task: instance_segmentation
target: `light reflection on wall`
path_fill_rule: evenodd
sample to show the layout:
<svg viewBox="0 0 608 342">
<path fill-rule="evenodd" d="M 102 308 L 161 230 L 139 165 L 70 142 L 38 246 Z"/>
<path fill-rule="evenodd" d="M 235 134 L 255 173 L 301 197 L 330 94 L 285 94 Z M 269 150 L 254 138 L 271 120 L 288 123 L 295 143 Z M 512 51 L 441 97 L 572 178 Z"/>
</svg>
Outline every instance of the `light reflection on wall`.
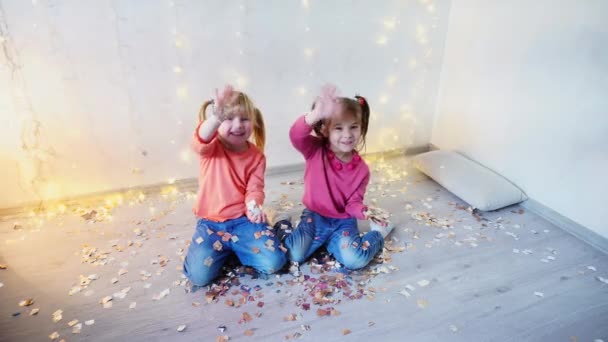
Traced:
<svg viewBox="0 0 608 342">
<path fill-rule="evenodd" d="M 335 8 L 333 4 L 304 0 L 299 3 L 262 4 L 246 2 L 220 3 L 160 2 L 145 6 L 124 2 L 98 3 L 94 5 L 27 2 L 4 2 L 0 8 L 0 54 L 1 166 L 9 176 L 0 183 L 6 191 L 0 203 L 0 208 L 31 202 L 176 180 L 196 176 L 195 156 L 190 153 L 189 143 L 200 102 L 209 96 L 214 88 L 228 82 L 249 93 L 263 110 L 267 124 L 267 152 L 270 166 L 301 162 L 288 143 L 287 131 L 296 115 L 309 108 L 316 91 L 327 81 L 336 83 L 346 96 L 359 92 L 367 97 L 373 110 L 366 152 L 374 152 L 429 143 L 433 104 L 449 3 L 429 0 L 373 4 L 355 4 L 349 8 Z"/>
</svg>

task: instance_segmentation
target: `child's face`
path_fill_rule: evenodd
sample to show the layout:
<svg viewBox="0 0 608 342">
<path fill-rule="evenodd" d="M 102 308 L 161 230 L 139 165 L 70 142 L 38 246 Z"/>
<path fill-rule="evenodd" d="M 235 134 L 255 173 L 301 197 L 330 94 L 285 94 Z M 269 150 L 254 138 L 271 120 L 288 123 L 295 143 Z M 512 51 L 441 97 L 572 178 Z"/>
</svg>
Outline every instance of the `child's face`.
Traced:
<svg viewBox="0 0 608 342">
<path fill-rule="evenodd" d="M 349 113 L 343 113 L 343 114 L 332 117 L 330 122 L 325 131 L 325 134 L 329 141 L 331 149 L 335 152 L 348 153 L 353 151 L 359 142 L 361 137 L 361 122 L 356 116 Z"/>
<path fill-rule="evenodd" d="M 232 149 L 241 149 L 247 147 L 247 142 L 252 132 L 252 126 L 251 121 L 242 110 L 237 110 L 228 115 L 218 128 L 218 132 L 223 141 L 229 145 Z"/>
</svg>

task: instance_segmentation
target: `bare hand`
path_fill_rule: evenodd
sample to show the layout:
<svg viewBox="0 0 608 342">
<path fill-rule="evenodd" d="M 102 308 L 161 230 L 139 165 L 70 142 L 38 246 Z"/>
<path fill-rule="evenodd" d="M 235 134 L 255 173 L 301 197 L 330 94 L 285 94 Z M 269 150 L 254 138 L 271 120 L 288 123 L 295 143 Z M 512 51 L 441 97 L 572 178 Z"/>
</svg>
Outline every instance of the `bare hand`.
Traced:
<svg viewBox="0 0 608 342">
<path fill-rule="evenodd" d="M 213 100 L 214 107 L 213 108 L 213 112 L 216 117 L 222 121 L 227 114 L 229 105 L 232 101 L 235 94 L 233 87 L 230 85 L 226 85 L 221 92 L 215 89 L 215 97 Z"/>
<path fill-rule="evenodd" d="M 337 88 L 333 85 L 327 84 L 322 87 L 320 94 L 315 100 L 314 108 L 311 113 L 311 121 L 314 122 L 331 117 L 333 115 L 341 110 L 341 104 L 337 96 Z"/>
</svg>

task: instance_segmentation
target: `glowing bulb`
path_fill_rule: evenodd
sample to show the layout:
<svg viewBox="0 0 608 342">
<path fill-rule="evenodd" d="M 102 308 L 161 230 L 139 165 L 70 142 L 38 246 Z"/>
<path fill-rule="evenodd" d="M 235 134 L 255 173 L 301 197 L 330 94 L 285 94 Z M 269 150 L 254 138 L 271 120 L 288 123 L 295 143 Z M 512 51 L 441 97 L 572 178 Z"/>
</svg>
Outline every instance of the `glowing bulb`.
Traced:
<svg viewBox="0 0 608 342">
<path fill-rule="evenodd" d="M 174 184 L 176 180 L 176 179 L 172 177 L 173 178 L 169 178 L 167 181 L 168 184 Z"/>
<path fill-rule="evenodd" d="M 180 86 L 176 91 L 177 96 L 180 98 L 186 98 L 188 94 L 188 90 L 186 86 Z"/>
<path fill-rule="evenodd" d="M 175 40 L 175 45 L 177 48 L 181 48 L 183 45 L 183 44 L 182 40 L 178 39 Z"/>
<path fill-rule="evenodd" d="M 397 80 L 397 76 L 393 75 L 390 75 L 387 80 L 387 84 L 391 86 L 395 84 Z"/>
<path fill-rule="evenodd" d="M 301 3 L 302 7 L 308 9 L 310 6 L 309 1 L 307 0 L 302 0 Z"/>
<path fill-rule="evenodd" d="M 174 73 L 178 74 L 182 72 L 182 68 L 179 66 L 174 66 L 173 70 L 174 72 Z"/>
<path fill-rule="evenodd" d="M 307 89 L 304 87 L 302 86 L 298 88 L 298 93 L 301 95 L 306 95 L 307 93 Z"/>
<path fill-rule="evenodd" d="M 145 199 L 145 195 L 144 194 L 140 192 L 138 196 L 138 198 L 141 202 L 142 201 Z"/>
<path fill-rule="evenodd" d="M 180 158 L 183 162 L 190 163 L 191 161 L 191 153 L 189 149 L 185 149 L 180 152 Z"/>
<path fill-rule="evenodd" d="M 244 88 L 248 83 L 248 79 L 242 76 L 238 76 L 236 80 L 236 84 L 241 88 Z"/>
<path fill-rule="evenodd" d="M 415 69 L 417 66 L 417 60 L 415 58 L 411 58 L 408 63 L 408 65 L 411 69 Z"/>
<path fill-rule="evenodd" d="M 389 30 L 391 30 L 395 28 L 397 23 L 396 19 L 394 18 L 388 18 L 383 21 L 384 27 Z"/>
<path fill-rule="evenodd" d="M 434 13 L 435 9 L 434 5 L 432 4 L 430 4 L 427 8 L 427 9 L 430 13 Z"/>
<path fill-rule="evenodd" d="M 310 31 L 310 27 L 306 26 L 305 28 L 305 32 L 309 32 Z"/>
<path fill-rule="evenodd" d="M 381 95 L 380 99 L 379 100 L 380 103 L 385 104 L 388 102 L 388 96 L 386 95 Z"/>
<path fill-rule="evenodd" d="M 387 41 L 388 43 L 388 38 L 385 36 L 383 35 L 379 37 L 376 41 L 377 44 L 380 45 L 386 45 Z"/>
<path fill-rule="evenodd" d="M 304 55 L 307 57 L 312 57 L 314 53 L 314 50 L 311 48 L 305 48 L 304 51 Z"/>
</svg>

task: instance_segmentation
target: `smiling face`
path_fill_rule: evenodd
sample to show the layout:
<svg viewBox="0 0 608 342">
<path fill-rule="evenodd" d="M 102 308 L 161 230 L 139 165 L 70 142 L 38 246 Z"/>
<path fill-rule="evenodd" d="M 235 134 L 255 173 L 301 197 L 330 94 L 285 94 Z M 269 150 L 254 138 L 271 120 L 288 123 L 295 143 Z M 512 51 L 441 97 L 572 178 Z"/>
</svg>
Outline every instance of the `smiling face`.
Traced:
<svg viewBox="0 0 608 342">
<path fill-rule="evenodd" d="M 331 118 L 330 122 L 324 128 L 324 135 L 329 141 L 331 150 L 338 155 L 348 156 L 356 147 L 360 141 L 362 132 L 361 127 L 361 121 L 356 114 L 347 111 Z"/>
<path fill-rule="evenodd" d="M 247 149 L 247 142 L 252 133 L 252 125 L 251 120 L 245 111 L 239 108 L 237 108 L 228 115 L 218 128 L 218 134 L 223 143 L 230 149 L 240 151 Z"/>
</svg>

